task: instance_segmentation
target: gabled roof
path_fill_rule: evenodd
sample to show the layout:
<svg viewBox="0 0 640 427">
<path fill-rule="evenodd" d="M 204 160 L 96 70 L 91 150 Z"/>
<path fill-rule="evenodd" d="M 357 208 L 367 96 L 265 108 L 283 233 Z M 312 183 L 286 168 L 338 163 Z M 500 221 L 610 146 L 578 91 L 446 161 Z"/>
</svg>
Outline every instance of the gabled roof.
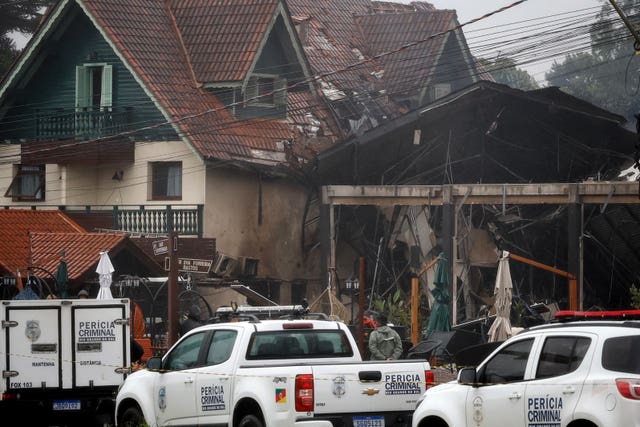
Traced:
<svg viewBox="0 0 640 427">
<path fill-rule="evenodd" d="M 203 158 L 226 159 L 252 159 L 254 150 L 279 151 L 277 146 L 280 141 L 292 138 L 287 124 L 276 120 L 251 120 L 242 122 L 242 126 L 229 126 L 236 121 L 231 113 L 211 94 L 199 86 L 190 67 L 179 35 L 163 0 L 78 0 L 131 68 L 158 102 L 169 120 L 180 119 L 175 123 L 179 133 L 192 144 Z"/>
<path fill-rule="evenodd" d="M 387 90 L 392 94 L 424 87 L 433 74 L 446 42 L 449 37 L 455 37 L 451 32 L 440 36 L 432 37 L 437 34 L 454 28 L 457 24 L 455 11 L 445 10 L 437 11 L 431 10 L 416 12 L 368 14 L 354 17 L 356 25 L 361 34 L 364 44 L 362 48 L 371 57 L 388 52 L 395 53 L 383 56 L 377 62 L 384 72 L 384 78 Z M 407 48 L 402 47 L 412 43 L 417 43 Z"/>
<path fill-rule="evenodd" d="M 68 276 L 69 280 L 75 280 L 90 272 L 94 272 L 100 257 L 100 252 L 107 251 L 112 257 L 128 239 L 127 234 L 85 233 L 47 233 L 35 232 L 29 234 L 32 264 L 54 273 L 61 259 L 60 254 L 64 252 L 64 258 L 67 262 Z"/>
<path fill-rule="evenodd" d="M 197 81 L 202 83 L 213 82 L 243 81 L 261 46 L 261 42 L 265 39 L 269 25 L 277 11 L 280 0 L 220 0 L 213 2 L 209 0 L 171 0 L 171 11 L 175 17 L 177 26 L 183 38 Z"/>
<path fill-rule="evenodd" d="M 11 209 L 9 210 L 0 210 L 0 236 L 2 236 L 2 243 L 0 247 L 0 269 L 9 274 L 15 274 L 17 269 L 24 269 L 31 264 L 30 257 L 31 253 L 29 232 L 58 233 L 72 233 L 76 234 L 87 233 L 84 229 L 63 213 L 56 210 L 25 210 Z M 56 262 L 60 260 L 59 255 L 54 258 Z"/>
</svg>

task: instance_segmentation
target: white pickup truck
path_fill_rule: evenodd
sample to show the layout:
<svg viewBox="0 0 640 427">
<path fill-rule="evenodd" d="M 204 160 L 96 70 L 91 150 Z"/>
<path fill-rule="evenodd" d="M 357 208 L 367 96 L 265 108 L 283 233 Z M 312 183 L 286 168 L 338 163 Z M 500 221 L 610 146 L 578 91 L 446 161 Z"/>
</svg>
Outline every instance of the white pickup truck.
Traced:
<svg viewBox="0 0 640 427">
<path fill-rule="evenodd" d="M 412 413 L 427 384 L 433 382 L 433 374 L 427 361 L 415 360 L 363 362 L 354 339 L 346 325 L 337 321 L 297 318 L 273 320 L 255 320 L 211 324 L 194 329 L 180 339 L 163 358 L 150 358 L 145 369 L 129 376 L 118 393 L 116 401 L 116 419 L 119 426 L 148 425 L 152 426 L 183 425 L 243 427 L 330 427 L 337 426 L 360 427 L 405 427 L 411 425 Z"/>
<path fill-rule="evenodd" d="M 0 300 L 0 370 L 2 374 L 0 385 L 0 413 L 5 421 L 9 418 L 15 421 L 6 421 L 12 425 L 33 426 L 82 422 L 82 425 L 99 425 L 112 422 L 116 392 L 129 371 L 130 355 L 129 299 L 101 300 Z"/>
</svg>

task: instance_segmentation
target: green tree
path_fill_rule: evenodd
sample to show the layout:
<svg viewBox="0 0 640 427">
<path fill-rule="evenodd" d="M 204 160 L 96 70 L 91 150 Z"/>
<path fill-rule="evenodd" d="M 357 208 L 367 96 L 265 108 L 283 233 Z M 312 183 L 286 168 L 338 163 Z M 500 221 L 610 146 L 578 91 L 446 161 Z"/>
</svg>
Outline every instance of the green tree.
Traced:
<svg viewBox="0 0 640 427">
<path fill-rule="evenodd" d="M 479 63 L 488 71 L 496 82 L 507 85 L 513 88 L 524 90 L 531 90 L 539 88 L 539 86 L 535 79 L 525 70 L 518 68 L 516 62 L 512 59 L 507 57 L 503 57 L 492 61 L 485 59 L 478 59 Z"/>
<path fill-rule="evenodd" d="M 42 15 L 42 9 L 53 1 L 47 0 L 17 0 L 0 2 L 0 77 L 4 74 L 15 58 L 20 53 L 11 37 L 11 33 L 16 32 L 30 34 L 34 32 Z"/>
<path fill-rule="evenodd" d="M 630 33 L 609 2 L 605 2 L 590 29 L 591 51 L 567 55 L 562 61 L 555 62 L 545 77 L 550 85 L 557 86 L 568 93 L 611 111 L 625 116 L 630 121 L 634 121 L 633 115 L 640 112 L 640 97 L 638 91 L 640 83 L 640 56 L 634 54 L 633 39 Z M 635 24 L 640 24 L 640 4 L 635 0 L 616 0 L 627 16 Z"/>
</svg>

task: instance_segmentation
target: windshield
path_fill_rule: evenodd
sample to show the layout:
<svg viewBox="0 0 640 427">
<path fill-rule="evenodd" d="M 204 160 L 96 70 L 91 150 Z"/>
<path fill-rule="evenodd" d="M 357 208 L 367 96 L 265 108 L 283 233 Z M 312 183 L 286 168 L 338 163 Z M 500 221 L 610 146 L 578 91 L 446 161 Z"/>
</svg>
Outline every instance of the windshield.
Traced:
<svg viewBox="0 0 640 427">
<path fill-rule="evenodd" d="M 257 332 L 252 336 L 246 356 L 247 360 L 258 360 L 304 358 L 353 357 L 353 351 L 345 334 L 340 330 L 314 330 L 292 330 Z"/>
</svg>

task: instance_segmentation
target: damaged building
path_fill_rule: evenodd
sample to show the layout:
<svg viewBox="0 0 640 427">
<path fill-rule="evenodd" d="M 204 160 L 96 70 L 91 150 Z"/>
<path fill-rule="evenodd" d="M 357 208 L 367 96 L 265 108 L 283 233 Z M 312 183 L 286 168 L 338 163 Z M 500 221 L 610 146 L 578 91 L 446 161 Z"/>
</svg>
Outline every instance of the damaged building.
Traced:
<svg viewBox="0 0 640 427">
<path fill-rule="evenodd" d="M 366 257 L 369 298 L 381 298 L 398 288 L 408 296 L 410 278 L 448 246 L 453 260 L 451 276 L 455 278 L 457 321 L 476 318 L 482 306 L 490 307 L 499 251 L 505 250 L 581 278 L 581 302 L 584 309 L 629 307 L 629 288 L 638 282 L 637 240 L 633 237 L 638 229 L 637 187 L 619 175 L 632 161 L 632 152 L 637 136 L 624 127 L 625 119 L 552 88 L 524 92 L 483 80 L 321 154 L 317 170 L 330 192 L 324 203 L 337 203 L 325 207 L 325 217 L 333 216 L 334 234 L 324 234 L 328 268 L 334 267 L 341 278 L 354 274 L 357 257 Z M 511 262 L 515 300 L 524 303 L 557 302 L 560 308 L 569 308 L 567 278 L 524 263 Z M 566 186 L 559 187 L 565 194 L 542 189 L 535 203 L 514 203 L 507 193 L 507 185 L 583 182 L 611 184 L 599 203 L 569 203 Z M 485 204 L 477 197 L 473 204 L 467 204 L 463 193 L 448 213 L 436 193 L 420 190 L 420 186 L 448 186 L 462 184 L 499 184 L 496 198 Z M 433 280 L 432 270 L 420 277 L 427 312 L 426 290 Z M 410 199 L 413 187 L 414 206 L 399 197 L 394 203 L 394 189 L 403 188 L 403 197 Z M 341 203 L 336 195 L 346 188 Z M 618 195 L 624 203 L 613 202 Z"/>
</svg>

